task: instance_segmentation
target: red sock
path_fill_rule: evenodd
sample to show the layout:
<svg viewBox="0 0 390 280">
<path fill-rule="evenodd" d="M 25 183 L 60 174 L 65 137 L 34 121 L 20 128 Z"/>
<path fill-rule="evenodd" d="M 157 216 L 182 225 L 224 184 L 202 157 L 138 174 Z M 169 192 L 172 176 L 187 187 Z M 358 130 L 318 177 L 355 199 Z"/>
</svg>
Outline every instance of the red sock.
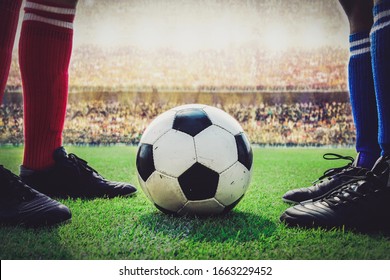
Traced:
<svg viewBox="0 0 390 280">
<path fill-rule="evenodd" d="M 53 155 L 54 150 L 62 145 L 62 134 L 65 120 L 68 91 L 68 71 L 72 48 L 73 32 L 73 22 L 75 14 L 75 9 L 62 6 L 55 6 L 42 0 L 28 0 L 26 4 L 24 17 L 19 45 L 19 60 L 23 85 L 24 103 L 24 122 L 25 144 L 23 166 L 33 170 L 42 170 L 54 164 Z"/>
<path fill-rule="evenodd" d="M 12 56 L 12 52 L 18 21 L 20 8 L 21 6 L 22 0 L 0 0 L 0 103 L 1 103 L 5 88 L 8 77 Z"/>
</svg>

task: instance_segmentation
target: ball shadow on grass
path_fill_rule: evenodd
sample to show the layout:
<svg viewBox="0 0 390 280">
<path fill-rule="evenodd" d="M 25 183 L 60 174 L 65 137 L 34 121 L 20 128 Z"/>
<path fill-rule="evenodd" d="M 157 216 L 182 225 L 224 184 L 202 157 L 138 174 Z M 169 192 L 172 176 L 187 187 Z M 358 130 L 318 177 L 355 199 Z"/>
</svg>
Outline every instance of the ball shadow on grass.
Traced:
<svg viewBox="0 0 390 280">
<path fill-rule="evenodd" d="M 278 226 L 270 220 L 263 217 L 248 213 L 236 211 L 232 211 L 224 215 L 207 217 L 185 216 L 181 217 L 155 212 L 146 214 L 139 217 L 141 224 L 157 234 L 162 234 L 170 236 L 172 238 L 188 238 L 197 241 L 209 241 L 220 242 L 231 241 L 246 242 L 256 240 L 260 238 L 266 238 L 271 237 Z"/>
</svg>

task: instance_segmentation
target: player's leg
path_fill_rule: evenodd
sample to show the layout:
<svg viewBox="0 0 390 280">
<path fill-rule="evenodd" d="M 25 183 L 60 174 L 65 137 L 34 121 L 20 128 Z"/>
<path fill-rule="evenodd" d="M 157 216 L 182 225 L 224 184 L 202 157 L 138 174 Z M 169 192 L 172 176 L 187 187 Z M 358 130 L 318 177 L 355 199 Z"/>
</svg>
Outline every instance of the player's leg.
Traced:
<svg viewBox="0 0 390 280">
<path fill-rule="evenodd" d="M 350 26 L 350 58 L 348 66 L 348 74 L 350 98 L 356 131 L 356 149 L 359 154 L 359 158 L 357 165 L 368 169 L 372 168 L 380 154 L 380 148 L 378 142 L 378 118 L 373 77 L 373 73 L 371 63 L 370 40 L 370 32 L 373 22 L 372 10 L 373 6 L 372 0 L 339 0 L 349 20 Z"/>
<path fill-rule="evenodd" d="M 23 85 L 24 107 L 24 122 L 25 144 L 23 166 L 33 170 L 41 170 L 54 165 L 53 151 L 62 145 L 62 134 L 66 112 L 66 108 L 68 93 L 68 70 L 72 50 L 73 34 L 73 22 L 75 15 L 75 9 L 76 1 L 66 1 L 72 4 L 64 5 L 62 0 L 59 5 L 56 1 L 33 0 L 26 1 L 24 17 L 19 44 L 19 60 Z"/>
<path fill-rule="evenodd" d="M 374 24 L 371 30 L 371 43 L 372 63 L 377 103 L 378 109 L 379 131 L 378 140 L 382 151 L 382 155 L 390 155 L 390 51 L 390 0 L 382 0 L 380 1 L 376 0 L 373 12 L 374 14 Z"/>
<path fill-rule="evenodd" d="M 350 28 L 350 58 L 348 66 L 348 73 L 350 97 L 356 130 L 356 148 L 358 155 L 352 166 L 348 165 L 342 168 L 333 169 L 326 173 L 312 186 L 305 188 L 295 189 L 287 192 L 283 197 L 283 201 L 297 203 L 309 200 L 316 200 L 349 182 L 349 176 L 359 174 L 363 172 L 362 168 L 367 169 L 371 169 L 380 154 L 380 148 L 378 144 L 377 111 L 373 79 L 372 75 L 369 32 L 373 23 L 372 10 L 372 0 L 339 0 L 349 20 Z"/>
<path fill-rule="evenodd" d="M 62 147 L 62 135 L 66 113 L 68 90 L 68 72 L 72 49 L 73 31 L 73 23 L 76 11 L 77 0 L 28 0 L 26 3 L 25 12 L 19 45 L 19 54 L 24 96 L 25 147 L 23 164 L 21 168 L 21 179 L 39 191 L 52 196 L 93 197 L 128 195 L 135 193 L 136 189 L 132 185 L 118 182 L 111 182 L 105 179 L 74 154 L 68 155 Z"/>
<path fill-rule="evenodd" d="M 59 223 L 67 220 L 71 218 L 71 213 L 67 207 L 32 189 L 22 182 L 19 177 L 14 174 L 0 165 L 0 224 L 24 224 L 29 226 L 50 225 Z M 14 41 L 22 0 L 0 0 L 0 102 L 3 95 L 8 75 L 11 59 Z"/>
</svg>

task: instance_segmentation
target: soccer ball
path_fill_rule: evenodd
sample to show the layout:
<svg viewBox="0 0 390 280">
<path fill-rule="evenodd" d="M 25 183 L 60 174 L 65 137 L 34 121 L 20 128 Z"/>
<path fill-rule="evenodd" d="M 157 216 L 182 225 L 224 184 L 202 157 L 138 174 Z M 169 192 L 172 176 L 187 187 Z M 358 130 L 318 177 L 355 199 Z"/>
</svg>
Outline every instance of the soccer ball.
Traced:
<svg viewBox="0 0 390 280">
<path fill-rule="evenodd" d="M 250 144 L 241 126 L 235 119 L 225 112 L 212 106 L 197 104 L 178 106 L 156 117 L 146 129 L 140 141 L 137 154 L 136 163 L 139 182 L 146 195 L 158 209 L 165 213 L 180 215 L 190 215 L 205 216 L 226 213 L 236 206 L 245 194 L 251 179 L 253 156 Z"/>
</svg>

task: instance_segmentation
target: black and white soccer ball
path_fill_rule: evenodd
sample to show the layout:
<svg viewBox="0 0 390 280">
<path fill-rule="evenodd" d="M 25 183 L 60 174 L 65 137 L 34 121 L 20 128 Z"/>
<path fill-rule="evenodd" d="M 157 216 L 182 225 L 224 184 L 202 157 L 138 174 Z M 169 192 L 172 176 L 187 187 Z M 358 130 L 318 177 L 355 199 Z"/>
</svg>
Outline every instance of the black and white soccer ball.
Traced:
<svg viewBox="0 0 390 280">
<path fill-rule="evenodd" d="M 181 215 L 194 215 L 205 216 L 226 213 L 236 206 L 243 197 L 249 185 L 251 179 L 253 156 L 251 147 L 247 137 L 239 123 L 232 117 L 222 110 L 211 106 L 198 104 L 190 104 L 177 107 L 167 111 L 156 118 L 146 129 L 140 141 L 136 160 L 139 182 L 145 194 L 154 204 L 158 209 L 165 213 Z"/>
</svg>

